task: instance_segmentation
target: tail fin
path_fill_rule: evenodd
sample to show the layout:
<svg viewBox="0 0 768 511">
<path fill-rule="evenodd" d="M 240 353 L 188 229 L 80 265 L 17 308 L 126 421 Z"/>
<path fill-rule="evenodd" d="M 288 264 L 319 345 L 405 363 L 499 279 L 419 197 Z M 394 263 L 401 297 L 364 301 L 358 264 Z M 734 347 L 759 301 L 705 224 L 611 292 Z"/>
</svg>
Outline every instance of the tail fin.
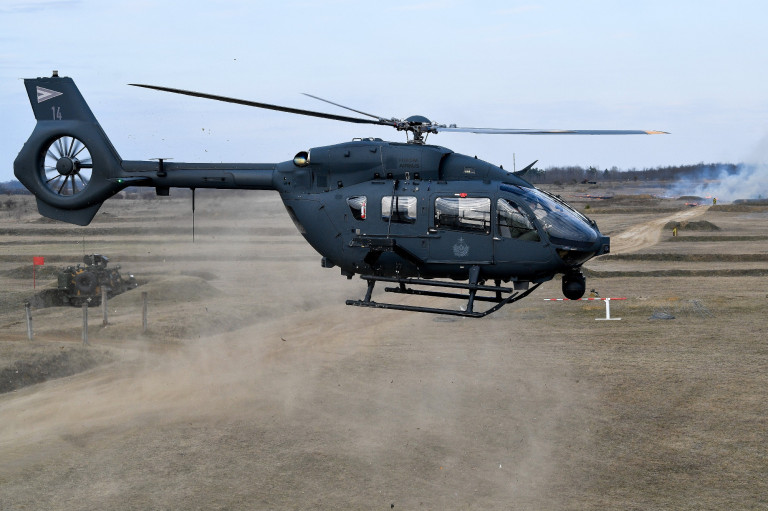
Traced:
<svg viewBox="0 0 768 511">
<path fill-rule="evenodd" d="M 24 80 L 29 98 L 36 120 L 41 121 L 72 120 L 97 123 L 96 119 L 72 79 L 67 77 L 61 78 L 56 74 L 51 77 L 28 79 Z"/>
<path fill-rule="evenodd" d="M 47 78 L 25 79 L 25 84 L 31 105 L 37 122 L 34 130 L 14 162 L 14 172 L 18 180 L 37 197 L 38 211 L 44 216 L 80 225 L 88 225 L 103 202 L 126 185 L 120 181 L 121 159 L 104 132 L 72 79 L 67 77 L 59 77 L 55 71 L 52 77 Z"/>
</svg>

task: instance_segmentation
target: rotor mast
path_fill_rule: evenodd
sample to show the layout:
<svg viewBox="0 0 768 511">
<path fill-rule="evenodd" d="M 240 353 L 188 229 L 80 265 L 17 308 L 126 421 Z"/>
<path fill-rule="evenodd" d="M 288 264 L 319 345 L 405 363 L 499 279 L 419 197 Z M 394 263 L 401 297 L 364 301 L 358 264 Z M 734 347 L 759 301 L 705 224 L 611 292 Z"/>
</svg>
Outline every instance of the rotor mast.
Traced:
<svg viewBox="0 0 768 511">
<path fill-rule="evenodd" d="M 410 144 L 425 145 L 427 136 L 431 133 L 437 133 L 436 126 L 426 117 L 419 115 L 414 115 L 402 121 L 398 120 L 396 122 L 395 128 L 399 131 L 405 131 L 406 135 L 410 132 L 414 136 L 406 141 Z"/>
</svg>

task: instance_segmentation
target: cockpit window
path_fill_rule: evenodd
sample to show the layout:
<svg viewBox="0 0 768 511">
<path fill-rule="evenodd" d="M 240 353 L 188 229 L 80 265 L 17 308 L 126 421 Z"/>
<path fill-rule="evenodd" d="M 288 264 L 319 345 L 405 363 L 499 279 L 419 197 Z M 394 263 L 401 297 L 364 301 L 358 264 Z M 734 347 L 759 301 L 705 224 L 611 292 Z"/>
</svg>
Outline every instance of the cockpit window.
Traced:
<svg viewBox="0 0 768 511">
<path fill-rule="evenodd" d="M 497 202 L 497 212 L 499 235 L 504 238 L 508 238 L 519 239 L 525 241 L 540 241 L 539 234 L 526 215 L 520 210 L 516 204 L 506 199 L 499 199 Z"/>
<path fill-rule="evenodd" d="M 586 218 L 566 204 L 535 188 L 526 188 L 508 185 L 502 185 L 499 189 L 515 194 L 523 203 L 529 207 L 542 227 L 548 234 L 552 242 L 562 244 L 569 244 L 570 242 L 593 243 L 597 240 L 597 233 Z"/>
<path fill-rule="evenodd" d="M 478 232 L 490 233 L 490 198 L 452 197 L 442 197 L 435 200 L 435 227 Z"/>
<path fill-rule="evenodd" d="M 381 201 L 382 219 L 389 222 L 390 214 L 392 217 L 391 221 L 395 223 L 415 223 L 417 218 L 417 198 L 410 196 L 384 196 Z"/>
</svg>

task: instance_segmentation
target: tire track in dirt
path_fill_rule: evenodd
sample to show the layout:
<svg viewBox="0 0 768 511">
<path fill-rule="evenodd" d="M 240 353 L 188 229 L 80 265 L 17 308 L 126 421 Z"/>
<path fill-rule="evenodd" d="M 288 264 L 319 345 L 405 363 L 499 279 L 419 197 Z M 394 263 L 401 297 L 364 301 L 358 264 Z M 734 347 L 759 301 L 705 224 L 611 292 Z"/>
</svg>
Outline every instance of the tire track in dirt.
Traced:
<svg viewBox="0 0 768 511">
<path fill-rule="evenodd" d="M 699 206 L 635 226 L 617 235 L 611 237 L 611 254 L 625 254 L 632 253 L 653 245 L 659 242 L 661 237 L 661 230 L 665 224 L 671 221 L 684 221 L 693 219 L 702 215 L 709 209 L 709 206 Z"/>
</svg>

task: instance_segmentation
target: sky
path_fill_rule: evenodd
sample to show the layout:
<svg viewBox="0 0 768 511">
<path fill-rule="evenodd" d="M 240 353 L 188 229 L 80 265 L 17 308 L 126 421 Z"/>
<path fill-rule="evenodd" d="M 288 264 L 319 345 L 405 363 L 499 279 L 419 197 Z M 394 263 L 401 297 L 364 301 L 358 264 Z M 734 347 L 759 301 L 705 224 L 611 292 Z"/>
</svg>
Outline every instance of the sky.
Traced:
<svg viewBox="0 0 768 511">
<path fill-rule="evenodd" d="M 311 118 L 131 87 L 129 83 L 155 84 L 343 115 L 357 115 L 302 95 L 308 93 L 387 118 L 420 114 L 436 122 L 472 127 L 578 129 L 636 129 L 669 131 L 669 136 L 529 136 L 446 133 L 431 136 L 427 141 L 513 169 L 539 159 L 538 168 L 571 165 L 626 169 L 707 162 L 738 163 L 762 152 L 768 132 L 768 1 L 647 0 L 642 2 L 596 1 L 412 1 L 362 2 L 358 0 L 296 1 L 0 0 L 0 112 L 4 130 L 0 142 L 0 181 L 13 180 L 13 161 L 35 124 L 21 79 L 58 73 L 74 79 L 122 159 L 172 158 L 178 162 L 277 162 L 289 160 L 299 151 L 368 136 L 403 142 L 406 136 L 389 128 Z"/>
</svg>

